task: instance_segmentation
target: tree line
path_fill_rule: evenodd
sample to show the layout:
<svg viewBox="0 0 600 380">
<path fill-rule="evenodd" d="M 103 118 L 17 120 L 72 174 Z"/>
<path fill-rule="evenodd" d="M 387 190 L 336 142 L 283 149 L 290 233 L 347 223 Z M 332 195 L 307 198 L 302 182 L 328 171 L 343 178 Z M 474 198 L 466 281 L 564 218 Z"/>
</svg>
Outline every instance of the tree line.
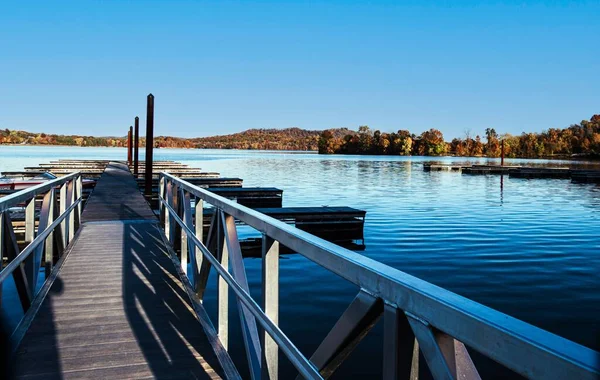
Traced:
<svg viewBox="0 0 600 380">
<path fill-rule="evenodd" d="M 586 120 L 563 129 L 552 128 L 540 133 L 523 133 L 517 136 L 497 133 L 494 128 L 487 128 L 482 136 L 466 132 L 464 136 L 447 142 L 439 129 L 430 129 L 418 135 L 406 130 L 388 133 L 362 126 L 356 131 L 345 128 L 330 129 L 323 131 L 296 128 L 278 129 L 252 129 L 233 134 L 198 138 L 182 138 L 166 136 L 155 137 L 155 146 L 162 148 L 203 148 L 226 149 L 289 150 L 316 150 L 324 154 L 357 154 L 438 156 L 443 155 L 499 157 L 501 153 L 501 141 L 504 141 L 506 157 L 538 158 L 543 157 L 566 157 L 576 155 L 600 156 L 600 115 L 593 115 L 590 120 Z M 37 133 L 5 129 L 0 129 L 0 144 L 49 145 L 104 147 L 127 147 L 127 136 L 109 137 L 102 137 Z M 145 146 L 145 138 L 140 137 L 140 146 Z"/>
<path fill-rule="evenodd" d="M 352 131 L 341 137 L 328 130 L 324 131 L 319 138 L 318 147 L 319 153 L 326 154 L 354 154 L 439 156 L 443 155 L 500 157 L 501 153 L 501 145 L 503 140 L 505 156 L 511 158 L 521 157 L 525 158 L 562 157 L 577 155 L 600 156 L 600 115 L 593 115 L 590 120 L 584 120 L 578 124 L 574 124 L 565 129 L 552 128 L 540 133 L 523 133 L 517 136 L 509 134 L 499 135 L 494 128 L 486 128 L 484 138 L 478 135 L 472 136 L 471 132 L 466 132 L 464 138 L 455 138 L 449 142 L 445 141 L 442 132 L 437 129 L 431 129 L 418 135 L 405 130 L 389 133 L 372 130 L 367 126 L 362 126 L 356 131 Z"/>
<path fill-rule="evenodd" d="M 155 146 L 161 148 L 196 148 L 229 149 L 272 150 L 300 150 L 317 151 L 321 130 L 306 130 L 298 128 L 288 128 L 286 129 L 251 129 L 238 133 L 208 137 L 184 138 L 165 136 L 158 136 L 154 138 Z M 111 137 L 101 137 L 70 135 L 60 135 L 4 129 L 0 131 L 0 144 L 47 145 L 56 145 L 102 147 L 127 147 L 127 136 Z M 352 131 L 344 128 L 332 130 L 334 137 L 341 137 Z M 145 146 L 145 138 L 141 137 L 139 146 Z"/>
<path fill-rule="evenodd" d="M 68 135 L 62 135 L 42 133 L 36 133 L 24 131 L 5 129 L 0 129 L 0 144 L 44 145 L 84 146 L 107 147 L 119 147 L 126 146 L 127 142 L 126 137 L 98 137 L 90 136 Z"/>
<path fill-rule="evenodd" d="M 6 129 L 0 129 L 0 144 L 31 145 L 51 145 L 68 146 L 91 147 L 127 147 L 127 136 L 99 137 L 91 136 L 69 135 L 63 135 L 40 133 Z M 155 146 L 159 148 L 196 148 L 195 144 L 189 139 L 165 136 L 159 136 L 154 138 Z M 139 146 L 145 146 L 145 137 L 139 137 Z"/>
</svg>

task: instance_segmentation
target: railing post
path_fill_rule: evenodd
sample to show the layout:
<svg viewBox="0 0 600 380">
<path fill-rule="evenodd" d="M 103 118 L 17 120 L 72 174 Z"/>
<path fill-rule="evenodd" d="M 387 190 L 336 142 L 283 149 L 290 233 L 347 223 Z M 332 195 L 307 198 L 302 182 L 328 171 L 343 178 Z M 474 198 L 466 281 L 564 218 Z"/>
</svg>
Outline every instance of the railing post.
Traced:
<svg viewBox="0 0 600 380">
<path fill-rule="evenodd" d="M 32 253 L 34 270 L 33 284 L 37 284 L 37 279 L 40 266 L 44 266 L 46 279 L 49 276 L 52 269 L 55 247 L 55 238 L 58 236 L 56 246 L 61 254 L 62 253 L 63 245 L 62 236 L 59 236 L 53 229 L 45 239 L 43 245 L 40 244 L 36 249 L 34 255 Z M 56 202 L 54 189 L 50 189 L 44 196 L 40 213 L 38 231 L 38 235 L 50 227 L 56 218 Z M 60 224 L 57 228 L 60 230 Z"/>
<path fill-rule="evenodd" d="M 203 220 L 203 200 L 197 196 L 195 199 L 195 225 L 194 227 L 195 235 L 200 242 L 204 244 L 203 235 L 203 231 L 204 227 Z M 194 258 L 193 260 L 195 263 L 193 275 L 193 283 L 194 289 L 198 290 L 198 285 L 202 267 L 206 265 L 204 262 L 204 258 L 202 252 L 198 246 L 195 246 Z"/>
<path fill-rule="evenodd" d="M 67 201 L 68 203 L 67 194 L 67 182 L 60 186 L 59 196 L 60 194 L 59 207 L 59 215 L 63 214 L 68 206 Z M 65 248 L 68 244 L 68 226 L 66 218 L 61 222 L 61 237 L 63 241 L 63 245 Z"/>
<path fill-rule="evenodd" d="M 147 107 L 146 130 L 146 151 L 145 162 L 146 160 L 145 169 L 145 195 L 150 196 L 152 193 L 152 181 L 153 175 L 152 171 L 153 155 L 154 141 L 153 143 L 154 120 L 154 96 L 150 93 L 147 98 Z"/>
<path fill-rule="evenodd" d="M 189 193 L 185 191 L 181 186 L 179 189 L 179 205 L 181 214 L 181 218 L 184 223 L 188 228 L 192 228 L 190 211 L 191 209 L 190 201 L 190 197 Z M 188 256 L 189 252 L 187 232 L 184 228 L 180 228 L 180 252 L 181 250 L 180 257 L 181 255 L 180 261 L 183 272 L 187 275 L 188 273 L 188 264 L 189 260 Z"/>
<path fill-rule="evenodd" d="M 180 225 L 176 221 L 173 217 L 171 226 L 172 238 L 172 244 L 175 250 L 179 250 L 179 258 L 181 258 L 181 239 L 182 229 Z M 172 206 L 175 211 L 177 215 L 181 220 L 182 216 L 180 191 L 181 187 L 174 183 L 173 192 L 173 202 Z"/>
<path fill-rule="evenodd" d="M 195 292 L 202 303 L 211 267 L 211 261 L 205 258 L 201 250 L 197 247 L 196 254 L 196 275 L 194 285 Z M 215 212 L 211 217 L 209 228 L 206 240 L 199 238 L 200 242 L 204 244 L 214 257 L 218 259 L 221 255 L 218 246 L 219 212 Z M 196 236 L 203 236 L 204 232 L 203 223 L 203 213 L 202 199 L 198 198 L 196 200 L 196 221 L 195 232 Z M 198 213 L 202 213 L 202 217 L 198 218 Z"/>
<path fill-rule="evenodd" d="M 200 197 L 196 197 L 195 202 L 195 232 L 196 236 L 200 242 L 204 243 L 203 238 L 204 221 L 203 210 L 203 201 Z M 197 248 L 196 254 L 201 254 L 199 248 Z"/>
<path fill-rule="evenodd" d="M 68 237 L 67 244 L 64 246 L 66 247 L 70 241 L 71 242 L 74 236 L 75 230 L 75 214 L 76 210 L 72 210 L 67 217 L 68 223 Z M 75 178 L 68 182 L 67 191 L 68 207 L 72 205 L 76 201 L 74 200 L 75 194 Z"/>
<path fill-rule="evenodd" d="M 279 243 L 263 233 L 262 240 L 262 306 L 265 313 L 275 324 L 278 324 L 279 308 Z M 262 342 L 263 349 L 262 352 L 261 379 L 278 379 L 278 346 L 274 340 L 261 328 Z"/>
<path fill-rule="evenodd" d="M 44 245 L 44 259 L 43 257 L 45 272 L 45 274 L 46 280 L 52 271 L 54 255 L 54 249 L 55 233 L 56 232 L 52 231 L 45 240 Z M 55 208 L 56 202 L 55 197 L 56 197 L 54 189 L 51 189 L 48 194 L 49 199 L 48 206 L 48 214 L 47 218 L 48 222 L 47 225 L 50 225 L 55 220 L 56 212 Z M 59 236 L 59 239 L 62 239 L 62 236 Z"/>
<path fill-rule="evenodd" d="M 75 213 L 76 219 L 76 229 L 79 229 L 81 222 L 82 205 L 83 187 L 83 183 L 81 174 L 77 175 L 76 184 L 75 192 L 76 190 L 75 199 L 76 201 L 80 199 L 81 199 L 80 203 L 77 205 L 76 210 L 76 215 Z"/>
<path fill-rule="evenodd" d="M 33 241 L 35 233 L 35 203 L 36 199 L 35 195 L 26 205 L 25 212 L 25 240 L 24 238 L 25 243 L 29 243 Z"/>
<path fill-rule="evenodd" d="M 165 177 L 162 175 L 160 175 L 159 182 L 159 186 L 158 190 L 159 196 L 159 200 L 158 204 L 159 210 L 159 219 L 164 229 L 165 227 L 165 214 L 166 208 L 161 201 L 161 197 L 164 201 L 165 199 Z"/>
<path fill-rule="evenodd" d="M 218 302 L 218 336 L 225 350 L 228 350 L 228 287 L 226 281 L 218 274 L 217 296 Z M 229 254 L 227 246 L 224 241 L 224 236 L 221 219 L 220 210 L 215 209 L 217 216 L 215 220 L 216 235 L 218 258 L 223 267 L 228 270 L 229 264 Z"/>
<path fill-rule="evenodd" d="M 139 117 L 136 116 L 135 118 L 134 127 L 135 125 L 134 134 L 134 174 L 137 180 L 139 161 Z"/>
<path fill-rule="evenodd" d="M 171 223 L 170 211 L 168 207 L 164 207 L 164 229 L 166 237 L 172 245 L 171 237 Z M 172 181 L 168 179 L 165 179 L 165 196 L 164 198 L 167 205 L 172 206 Z"/>
<path fill-rule="evenodd" d="M 176 251 L 179 245 L 178 236 L 179 226 L 174 217 L 172 215 L 170 218 L 170 233 L 169 240 Z M 169 204 L 176 214 L 179 216 L 178 211 L 179 211 L 178 204 L 178 187 L 174 180 L 171 184 L 172 188 L 171 189 L 170 201 L 171 203 Z"/>
<path fill-rule="evenodd" d="M 412 379 L 419 378 L 419 352 L 415 337 L 407 319 L 403 311 L 392 305 L 385 304 L 384 307 L 384 327 L 383 376 L 385 380 L 406 379 Z"/>
</svg>

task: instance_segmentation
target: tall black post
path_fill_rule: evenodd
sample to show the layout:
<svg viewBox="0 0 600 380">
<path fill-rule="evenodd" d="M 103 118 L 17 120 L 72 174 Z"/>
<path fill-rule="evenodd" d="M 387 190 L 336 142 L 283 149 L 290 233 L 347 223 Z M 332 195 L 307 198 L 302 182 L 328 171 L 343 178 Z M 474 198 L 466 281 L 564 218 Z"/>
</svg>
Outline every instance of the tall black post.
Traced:
<svg viewBox="0 0 600 380">
<path fill-rule="evenodd" d="M 135 116 L 134 143 L 134 174 L 137 179 L 138 171 L 139 149 L 139 117 Z"/>
<path fill-rule="evenodd" d="M 153 140 L 154 118 L 154 97 L 151 93 L 147 97 L 147 107 L 146 130 L 146 153 L 145 158 L 146 162 L 145 169 L 145 195 L 152 195 L 152 181 L 153 175 L 152 171 L 153 153 L 154 144 Z"/>
</svg>

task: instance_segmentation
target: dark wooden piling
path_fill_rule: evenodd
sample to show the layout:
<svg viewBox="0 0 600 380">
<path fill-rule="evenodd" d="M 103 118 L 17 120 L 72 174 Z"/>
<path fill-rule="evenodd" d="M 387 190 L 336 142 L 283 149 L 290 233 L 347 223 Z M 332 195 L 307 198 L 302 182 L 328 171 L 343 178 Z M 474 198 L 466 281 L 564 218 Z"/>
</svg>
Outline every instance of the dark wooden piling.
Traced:
<svg viewBox="0 0 600 380">
<path fill-rule="evenodd" d="M 129 165 L 133 164 L 132 163 L 132 148 L 133 143 L 132 142 L 133 128 L 131 125 L 128 134 L 128 142 L 127 140 L 128 146 L 128 158 L 127 160 Z"/>
<path fill-rule="evenodd" d="M 147 98 L 147 107 L 146 130 L 146 150 L 145 163 L 146 161 L 145 170 L 145 195 L 152 195 L 152 167 L 154 142 L 153 141 L 154 119 L 154 96 L 150 93 Z"/>
<path fill-rule="evenodd" d="M 138 176 L 139 158 L 139 117 L 136 116 L 134 126 L 135 124 L 134 135 L 134 175 Z"/>
<path fill-rule="evenodd" d="M 504 166 L 505 148 L 505 143 L 503 139 L 501 142 L 501 166 Z"/>
</svg>

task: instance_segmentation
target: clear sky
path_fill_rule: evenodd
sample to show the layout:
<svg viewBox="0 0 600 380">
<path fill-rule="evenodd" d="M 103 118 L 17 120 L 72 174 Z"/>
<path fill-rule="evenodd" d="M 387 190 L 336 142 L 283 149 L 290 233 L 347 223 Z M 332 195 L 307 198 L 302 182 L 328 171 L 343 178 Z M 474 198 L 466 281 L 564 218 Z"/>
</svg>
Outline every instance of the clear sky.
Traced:
<svg viewBox="0 0 600 380">
<path fill-rule="evenodd" d="M 567 126 L 600 112 L 600 1 L 568 2 L 375 1 L 368 2 L 348 1 L 256 1 L 7 1 L 0 1 L 0 128 L 70 134 L 123 135 L 137 114 L 145 124 L 145 97 L 151 91 L 156 97 L 156 135 L 197 136 L 231 133 L 251 128 L 281 128 L 293 126 L 310 129 L 367 126 L 384 131 L 406 129 L 418 133 L 431 127 L 441 129 L 447 139 L 463 135 L 466 129 L 482 134 L 486 127 L 513 134 Z"/>
</svg>

